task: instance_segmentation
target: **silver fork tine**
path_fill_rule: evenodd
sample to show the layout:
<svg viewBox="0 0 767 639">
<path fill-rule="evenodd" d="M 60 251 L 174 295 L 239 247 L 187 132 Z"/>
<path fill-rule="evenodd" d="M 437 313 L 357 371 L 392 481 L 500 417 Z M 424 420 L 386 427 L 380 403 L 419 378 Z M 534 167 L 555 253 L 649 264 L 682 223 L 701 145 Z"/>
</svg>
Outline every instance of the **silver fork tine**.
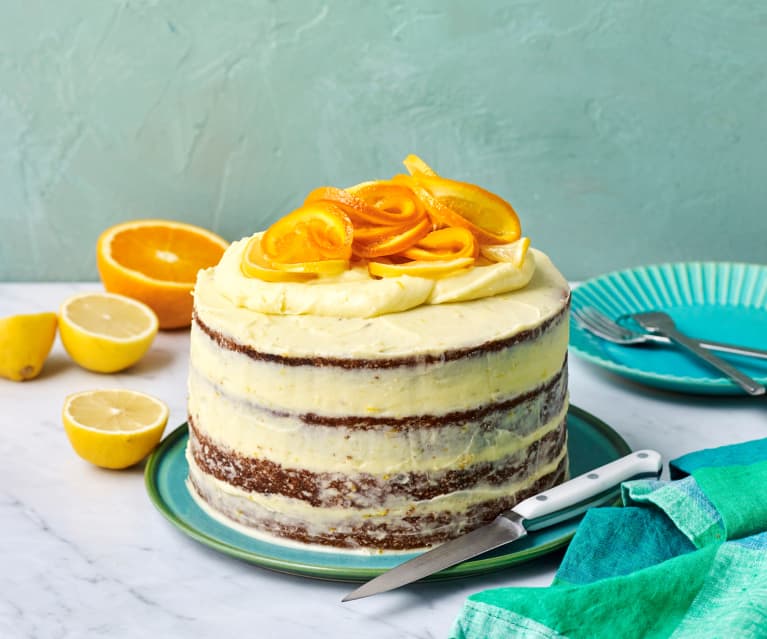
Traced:
<svg viewBox="0 0 767 639">
<path fill-rule="evenodd" d="M 582 309 L 582 315 L 586 321 L 585 323 L 597 326 L 604 331 L 624 339 L 629 339 L 637 336 L 635 331 L 621 326 L 606 316 L 597 309 L 593 307 L 587 307 Z"/>
<path fill-rule="evenodd" d="M 610 342 L 626 345 L 645 343 L 651 342 L 665 344 L 670 344 L 666 337 L 646 332 L 634 330 L 626 326 L 619 324 L 594 307 L 583 307 L 579 309 L 573 309 L 572 314 L 579 325 L 586 330 Z M 711 341 L 697 340 L 702 348 L 732 354 L 742 355 L 767 360 L 767 350 L 758 349 Z M 631 317 L 628 315 L 620 317 Z"/>
<path fill-rule="evenodd" d="M 585 309 L 573 310 L 573 315 L 575 319 L 583 328 L 608 341 L 619 343 L 626 343 L 626 336 L 620 335 L 609 327 L 605 329 L 601 323 L 594 322 L 588 313 L 584 313 Z"/>
<path fill-rule="evenodd" d="M 606 319 L 598 312 L 596 312 L 590 308 L 579 309 L 577 318 L 587 330 L 598 331 L 602 334 L 610 335 L 610 338 L 623 340 L 631 337 L 630 332 L 625 331 L 615 324 Z"/>
</svg>

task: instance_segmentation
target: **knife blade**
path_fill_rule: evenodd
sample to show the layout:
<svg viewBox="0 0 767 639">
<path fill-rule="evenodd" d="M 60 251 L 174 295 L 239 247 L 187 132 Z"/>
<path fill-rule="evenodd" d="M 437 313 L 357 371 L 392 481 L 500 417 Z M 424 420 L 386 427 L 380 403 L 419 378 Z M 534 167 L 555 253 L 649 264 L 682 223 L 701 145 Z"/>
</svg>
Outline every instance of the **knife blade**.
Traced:
<svg viewBox="0 0 767 639">
<path fill-rule="evenodd" d="M 511 509 L 500 514 L 493 521 L 470 532 L 440 545 L 391 569 L 367 582 L 343 598 L 342 603 L 374 595 L 397 588 L 524 537 L 530 531 L 537 530 L 575 517 L 583 513 L 589 508 L 610 503 L 616 498 L 619 485 L 624 481 L 646 477 L 658 477 L 662 467 L 662 459 L 658 452 L 651 450 L 639 450 L 522 501 Z"/>
</svg>

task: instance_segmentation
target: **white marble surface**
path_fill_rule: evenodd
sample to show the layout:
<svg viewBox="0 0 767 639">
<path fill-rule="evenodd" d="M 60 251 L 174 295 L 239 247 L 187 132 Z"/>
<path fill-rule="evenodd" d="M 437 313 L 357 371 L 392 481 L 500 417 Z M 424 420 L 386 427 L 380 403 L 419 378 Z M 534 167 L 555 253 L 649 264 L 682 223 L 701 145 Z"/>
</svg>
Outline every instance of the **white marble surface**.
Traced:
<svg viewBox="0 0 767 639">
<path fill-rule="evenodd" d="M 561 557 L 559 553 L 493 574 L 448 583 L 416 585 L 366 600 L 341 605 L 340 598 L 353 586 L 272 573 L 214 552 L 181 534 L 155 510 L 143 488 L 143 467 L 117 472 L 95 468 L 74 455 L 61 425 L 60 410 L 67 393 L 102 387 L 124 387 L 149 392 L 168 403 L 171 415 L 168 432 L 185 420 L 185 384 L 188 334 L 184 331 L 160 334 L 148 356 L 129 372 L 108 376 L 83 371 L 68 358 L 58 340 L 40 378 L 22 384 L 0 379 L 0 638 L 161 637 L 345 637 L 421 639 L 446 636 L 467 595 L 492 586 L 548 586 Z M 571 401 L 603 419 L 621 433 L 633 447 L 657 448 L 667 459 L 695 449 L 767 436 L 767 407 L 766 400 L 688 397 L 643 388 L 571 357 Z M 78 290 L 98 290 L 98 284 L 0 284 L 0 315 L 56 309 L 61 301 Z"/>
</svg>

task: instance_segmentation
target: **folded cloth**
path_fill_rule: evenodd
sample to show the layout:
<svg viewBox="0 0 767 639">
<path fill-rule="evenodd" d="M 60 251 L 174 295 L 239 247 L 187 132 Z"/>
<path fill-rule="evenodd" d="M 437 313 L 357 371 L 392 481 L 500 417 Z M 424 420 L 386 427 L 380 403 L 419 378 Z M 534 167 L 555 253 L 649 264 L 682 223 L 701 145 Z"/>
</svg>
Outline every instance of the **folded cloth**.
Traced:
<svg viewBox="0 0 767 639">
<path fill-rule="evenodd" d="M 470 596 L 452 629 L 452 639 L 532 638 L 537 639 L 592 639 L 671 638 L 718 639 L 767 637 L 767 439 L 693 453 L 670 462 L 671 481 L 639 480 L 622 484 L 623 508 L 593 508 L 582 520 L 554 580 L 549 588 L 499 588 Z"/>
</svg>

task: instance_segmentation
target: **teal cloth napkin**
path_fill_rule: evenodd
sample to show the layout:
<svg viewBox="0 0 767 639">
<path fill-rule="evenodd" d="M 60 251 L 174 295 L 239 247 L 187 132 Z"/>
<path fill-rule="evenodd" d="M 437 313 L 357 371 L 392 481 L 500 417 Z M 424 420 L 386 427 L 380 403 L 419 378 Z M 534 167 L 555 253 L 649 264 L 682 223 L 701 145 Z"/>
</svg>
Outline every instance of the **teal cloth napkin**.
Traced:
<svg viewBox="0 0 767 639">
<path fill-rule="evenodd" d="M 451 639 L 529 638 L 534 639 L 587 639 L 677 638 L 716 639 L 767 637 L 767 439 L 698 452 L 674 460 L 670 465 L 671 481 L 639 480 L 622 484 L 623 508 L 594 508 L 584 517 L 551 586 L 547 588 L 500 588 L 470 596 L 452 629 Z"/>
</svg>

